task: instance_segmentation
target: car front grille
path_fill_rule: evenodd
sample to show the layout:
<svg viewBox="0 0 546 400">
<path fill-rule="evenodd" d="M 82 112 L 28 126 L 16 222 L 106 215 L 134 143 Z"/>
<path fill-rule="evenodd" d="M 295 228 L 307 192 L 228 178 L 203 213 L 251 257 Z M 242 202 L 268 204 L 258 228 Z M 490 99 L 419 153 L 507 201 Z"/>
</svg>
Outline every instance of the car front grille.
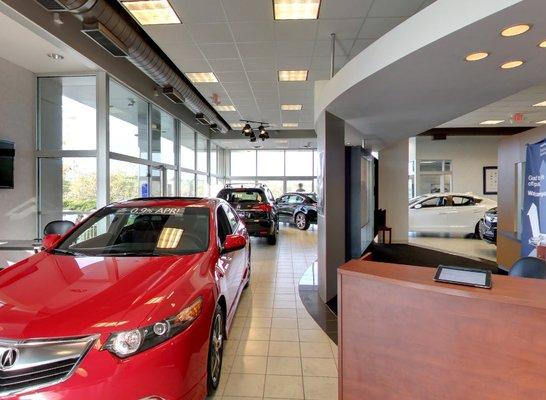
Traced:
<svg viewBox="0 0 546 400">
<path fill-rule="evenodd" d="M 266 219 L 268 217 L 267 213 L 259 211 L 258 212 L 254 211 L 241 211 L 238 213 L 241 218 L 249 220 Z"/>
<path fill-rule="evenodd" d="M 15 392 L 32 387 L 43 386 L 66 379 L 78 362 L 79 358 L 65 360 L 12 371 L 0 371 L 0 392 Z"/>
<path fill-rule="evenodd" d="M 95 342 L 99 336 L 86 336 L 86 337 L 51 339 L 37 339 L 17 341 L 0 339 L 0 397 L 12 395 L 53 385 L 61 382 L 69 378 Z M 12 352 L 11 362 L 7 363 L 5 357 L 8 352 Z"/>
</svg>

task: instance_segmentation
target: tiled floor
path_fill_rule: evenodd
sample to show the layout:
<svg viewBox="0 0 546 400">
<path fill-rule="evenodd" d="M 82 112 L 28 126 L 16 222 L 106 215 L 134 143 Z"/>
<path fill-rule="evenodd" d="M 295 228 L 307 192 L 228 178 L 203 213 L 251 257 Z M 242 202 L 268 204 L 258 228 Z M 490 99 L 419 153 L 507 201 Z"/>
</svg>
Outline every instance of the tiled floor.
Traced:
<svg viewBox="0 0 546 400">
<path fill-rule="evenodd" d="M 242 298 L 225 348 L 223 369 L 220 386 L 215 395 L 209 399 L 235 400 L 274 399 L 302 399 L 337 400 L 337 347 L 312 319 L 305 309 L 298 296 L 298 280 L 316 258 L 317 231 L 303 232 L 289 226 L 282 226 L 278 246 L 269 246 L 262 240 L 252 240 L 252 281 Z"/>
<path fill-rule="evenodd" d="M 461 235 L 453 235 L 449 236 L 445 235 L 415 235 L 411 234 L 409 238 L 409 243 L 443 251 L 459 254 L 463 256 L 469 256 L 497 262 L 496 261 L 496 246 L 492 244 L 489 244 L 482 240 L 467 238 Z"/>
</svg>

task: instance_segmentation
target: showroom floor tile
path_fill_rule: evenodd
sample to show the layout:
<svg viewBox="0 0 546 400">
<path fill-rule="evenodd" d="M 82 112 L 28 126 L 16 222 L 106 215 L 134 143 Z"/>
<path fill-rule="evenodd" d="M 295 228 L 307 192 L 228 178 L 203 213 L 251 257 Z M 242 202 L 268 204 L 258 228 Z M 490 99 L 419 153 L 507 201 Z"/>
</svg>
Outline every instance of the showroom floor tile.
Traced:
<svg viewBox="0 0 546 400">
<path fill-rule="evenodd" d="M 306 311 L 298 296 L 298 281 L 305 271 L 317 257 L 317 230 L 303 232 L 289 226 L 282 226 L 277 246 L 268 246 L 264 240 L 252 239 L 252 281 L 249 289 L 244 292 L 225 349 L 223 370 L 219 390 L 208 400 L 241 400 L 304 399 L 337 400 L 337 347 L 320 328 Z"/>
</svg>

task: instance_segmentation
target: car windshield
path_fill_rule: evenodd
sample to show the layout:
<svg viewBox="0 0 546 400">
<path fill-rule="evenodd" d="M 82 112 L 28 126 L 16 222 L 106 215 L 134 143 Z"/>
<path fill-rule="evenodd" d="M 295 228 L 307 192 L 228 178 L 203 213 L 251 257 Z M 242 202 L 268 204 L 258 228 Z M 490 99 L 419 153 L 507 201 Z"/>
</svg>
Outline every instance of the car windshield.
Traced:
<svg viewBox="0 0 546 400">
<path fill-rule="evenodd" d="M 203 207 L 107 207 L 91 217 L 66 238 L 51 252 L 59 254 L 86 256 L 152 256 L 188 254 L 202 252 L 208 248 L 209 240 L 209 208 Z"/>
<path fill-rule="evenodd" d="M 410 206 L 416 203 L 421 200 L 426 198 L 426 196 L 419 196 L 417 197 L 411 198 L 409 201 L 409 206 Z"/>
<path fill-rule="evenodd" d="M 260 190 L 242 190 L 232 191 L 226 190 L 219 193 L 219 198 L 226 200 L 230 203 L 248 203 L 263 202 L 267 202 L 264 192 Z"/>
</svg>

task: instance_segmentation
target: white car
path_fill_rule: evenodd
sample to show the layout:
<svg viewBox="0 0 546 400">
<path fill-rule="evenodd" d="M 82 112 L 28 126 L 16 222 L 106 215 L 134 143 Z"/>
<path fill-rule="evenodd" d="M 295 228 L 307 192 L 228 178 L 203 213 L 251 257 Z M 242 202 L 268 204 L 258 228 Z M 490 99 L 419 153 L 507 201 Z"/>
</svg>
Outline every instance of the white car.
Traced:
<svg viewBox="0 0 546 400">
<path fill-rule="evenodd" d="M 414 232 L 447 233 L 473 233 L 475 237 L 479 237 L 479 225 L 485 211 L 497 206 L 495 201 L 470 194 L 454 193 L 438 193 L 424 195 L 411 199 L 409 205 L 409 231 Z"/>
</svg>

